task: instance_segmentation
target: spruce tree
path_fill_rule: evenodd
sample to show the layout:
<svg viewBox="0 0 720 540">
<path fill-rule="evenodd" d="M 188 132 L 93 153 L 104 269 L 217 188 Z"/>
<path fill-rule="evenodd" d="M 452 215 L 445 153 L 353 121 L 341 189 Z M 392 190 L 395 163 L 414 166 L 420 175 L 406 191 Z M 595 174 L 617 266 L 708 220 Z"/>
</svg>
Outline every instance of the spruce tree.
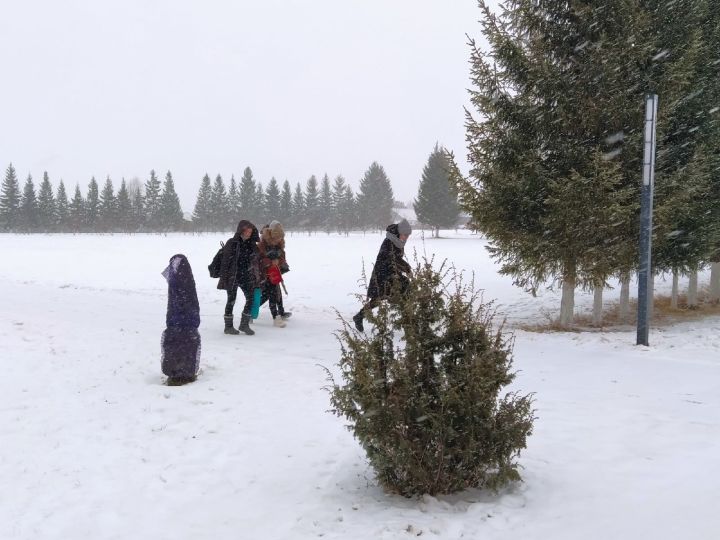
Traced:
<svg viewBox="0 0 720 540">
<path fill-rule="evenodd" d="M 61 178 L 57 191 L 56 202 L 56 222 L 57 230 L 64 232 L 70 230 L 69 213 L 69 206 L 67 193 L 63 182 Z"/>
<path fill-rule="evenodd" d="M 149 230 L 156 231 L 160 229 L 161 215 L 161 182 L 157 177 L 155 171 L 151 169 L 150 178 L 145 182 L 144 207 L 146 219 L 146 223 Z"/>
<path fill-rule="evenodd" d="M 24 232 L 37 232 L 40 218 L 35 188 L 31 175 L 28 175 L 23 191 L 19 210 L 20 230 Z"/>
<path fill-rule="evenodd" d="M 52 186 L 50 183 L 47 171 L 45 171 L 38 195 L 38 200 L 39 222 L 40 230 L 47 232 L 55 230 L 57 223 L 57 208 Z"/>
<path fill-rule="evenodd" d="M 680 26 L 674 17 L 662 17 L 657 21 L 658 30 L 663 36 L 663 53 L 674 58 L 679 67 L 672 72 L 672 95 L 663 97 L 670 101 L 661 112 L 666 112 L 665 125 L 659 132 L 656 180 L 653 256 L 656 268 L 677 273 L 690 273 L 718 257 L 717 248 L 718 207 L 720 203 L 714 184 L 718 169 L 718 120 L 707 112 L 717 106 L 720 95 L 717 82 L 720 75 L 720 62 L 713 62 L 713 58 L 717 60 L 720 33 L 717 2 L 695 1 L 681 2 L 684 20 Z"/>
<path fill-rule="evenodd" d="M 267 221 L 278 220 L 282 222 L 284 218 L 281 218 L 281 200 L 279 187 L 276 179 L 272 177 L 265 192 L 265 213 Z"/>
<path fill-rule="evenodd" d="M 85 201 L 84 220 L 85 218 L 84 227 L 90 232 L 97 232 L 99 215 L 99 188 L 97 182 L 93 176 L 88 186 L 88 191 Z"/>
<path fill-rule="evenodd" d="M 291 226 L 293 219 L 293 203 L 291 186 L 288 180 L 286 179 L 283 184 L 282 192 L 280 200 L 280 221 L 287 226 Z"/>
<path fill-rule="evenodd" d="M 251 220 L 260 230 L 263 224 L 267 223 L 265 205 L 265 195 L 264 188 L 262 182 L 258 182 L 256 186 L 256 190 L 254 208 L 253 216 L 255 221 Z"/>
<path fill-rule="evenodd" d="M 2 190 L 0 194 L 0 226 L 5 230 L 11 231 L 16 230 L 19 224 L 19 217 L 20 201 L 21 197 L 19 183 L 14 167 L 11 163 L 6 170 L 6 174 L 2 186 Z"/>
<path fill-rule="evenodd" d="M 322 181 L 320 189 L 319 205 L 320 213 L 319 225 L 327 234 L 333 229 L 334 214 L 334 207 L 331 187 L 328 175 L 325 174 Z"/>
<path fill-rule="evenodd" d="M 161 197 L 161 226 L 163 231 L 175 231 L 182 230 L 184 222 L 184 218 L 179 199 L 174 187 L 174 183 L 171 172 L 169 170 L 166 175 L 163 187 L 163 191 Z"/>
<path fill-rule="evenodd" d="M 134 177 L 131 181 L 128 189 L 131 201 L 131 220 L 130 229 L 134 231 L 141 231 L 146 229 L 147 217 L 145 210 L 145 201 L 141 185 L 138 179 Z"/>
<path fill-rule="evenodd" d="M 392 187 L 383 167 L 374 161 L 365 173 L 360 183 L 359 192 L 357 196 L 357 203 L 360 222 L 361 227 L 365 230 L 369 228 L 383 230 L 391 223 L 392 216 L 393 194 Z"/>
<path fill-rule="evenodd" d="M 85 216 L 86 209 L 85 202 L 83 198 L 78 183 L 76 186 L 73 198 L 69 206 L 69 229 L 74 232 L 79 232 L 84 230 L 86 221 Z"/>
<path fill-rule="evenodd" d="M 335 179 L 332 187 L 332 191 L 331 195 L 332 199 L 332 207 L 333 209 L 332 214 L 333 218 L 332 223 L 333 228 L 338 232 L 344 232 L 343 223 L 343 206 L 346 195 L 346 182 L 342 175 L 338 175 Z"/>
<path fill-rule="evenodd" d="M 214 231 L 222 231 L 227 230 L 226 228 L 229 221 L 230 211 L 227 195 L 223 180 L 220 174 L 218 174 L 213 185 L 210 201 L 211 213 L 210 220 Z"/>
<path fill-rule="evenodd" d="M 234 175 L 231 175 L 230 184 L 228 190 L 228 203 L 229 213 L 227 227 L 229 230 L 233 230 L 236 226 L 240 218 L 240 201 L 239 190 Z"/>
<path fill-rule="evenodd" d="M 382 302 L 374 313 L 367 314 L 372 326 L 361 334 L 343 320 L 343 328 L 337 333 L 341 346 L 340 372 L 343 380 L 337 384 L 328 370 L 333 412 L 349 421 L 348 427 L 363 447 L 381 485 L 389 491 L 407 496 L 450 493 L 470 488 L 496 489 L 520 479 L 517 458 L 533 428 L 532 396 L 506 391 L 516 374 L 512 371 L 512 336 L 495 326 L 492 305 L 481 302 L 481 294 L 450 269 L 434 269 L 430 260 L 415 263 L 414 277 L 405 291 L 394 288 L 388 302 Z"/>
<path fill-rule="evenodd" d="M 311 232 L 317 230 L 320 224 L 321 218 L 321 213 L 318 186 L 318 183 L 316 178 L 313 174 L 308 180 L 306 185 L 304 201 L 304 226 Z"/>
<path fill-rule="evenodd" d="M 117 219 L 116 223 L 117 229 L 123 232 L 129 232 L 133 230 L 133 218 L 132 205 L 125 179 L 123 178 L 117 194 Z"/>
<path fill-rule="evenodd" d="M 207 231 L 211 229 L 212 224 L 211 220 L 212 216 L 212 198 L 213 192 L 209 175 L 205 174 L 201 183 L 195 205 L 192 218 L 195 229 L 199 231 Z"/>
<path fill-rule="evenodd" d="M 437 237 L 441 228 L 453 228 L 457 223 L 459 212 L 457 193 L 451 177 L 451 168 L 445 149 L 436 144 L 425 165 L 419 187 L 418 194 L 413 206 L 420 223 L 430 226 L 433 231 L 433 235 Z"/>
<path fill-rule="evenodd" d="M 292 225 L 297 228 L 301 229 L 306 226 L 305 211 L 305 202 L 302 188 L 299 182 L 297 182 L 292 201 Z"/>
<path fill-rule="evenodd" d="M 98 219 L 98 229 L 103 232 L 114 231 L 117 225 L 117 203 L 112 182 L 108 175 L 100 196 Z"/>
<path fill-rule="evenodd" d="M 358 226 L 359 220 L 357 204 L 357 200 L 350 185 L 346 185 L 345 190 L 345 196 L 344 196 L 340 213 L 342 217 L 341 226 L 342 230 L 347 234 Z"/>
<path fill-rule="evenodd" d="M 658 128 L 658 142 L 667 133 L 682 86 L 686 79 L 683 52 L 696 15 L 691 15 L 696 0 L 683 0 L 671 3 L 652 2 L 647 6 L 621 0 L 610 0 L 601 6 L 587 0 L 572 3 L 548 2 L 538 4 L 530 0 L 510 0 L 500 15 L 493 14 L 482 0 L 483 32 L 491 48 L 483 52 L 472 43 L 472 101 L 478 120 L 468 114 L 466 127 L 472 168 L 467 182 L 457 176 L 463 206 L 472 214 L 473 222 L 490 240 L 490 253 L 501 265 L 501 272 L 513 277 L 516 284 L 534 292 L 542 284 L 563 281 L 563 298 L 560 323 L 566 325 L 572 320 L 573 291 L 576 285 L 601 287 L 612 273 L 627 271 L 636 261 L 639 183 L 641 168 L 644 94 L 655 91 L 665 105 Z M 662 193 L 663 167 L 656 169 L 658 193 Z M 666 42 L 672 48 L 682 43 L 670 56 L 663 52 Z M 668 25 L 677 25 L 673 37 L 669 42 Z M 663 23 L 660 19 L 668 16 L 675 21 Z"/>
<path fill-rule="evenodd" d="M 240 208 L 240 219 L 247 219 L 252 221 L 255 216 L 256 190 L 256 185 L 251 168 L 250 167 L 246 167 L 241 178 L 239 190 Z"/>
</svg>

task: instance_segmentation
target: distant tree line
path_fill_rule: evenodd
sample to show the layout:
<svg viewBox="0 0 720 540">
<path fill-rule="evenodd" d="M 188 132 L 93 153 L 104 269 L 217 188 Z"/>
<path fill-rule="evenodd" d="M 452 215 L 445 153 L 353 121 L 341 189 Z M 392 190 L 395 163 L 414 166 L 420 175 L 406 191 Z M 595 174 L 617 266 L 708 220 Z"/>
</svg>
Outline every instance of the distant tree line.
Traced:
<svg viewBox="0 0 720 540">
<path fill-rule="evenodd" d="M 208 173 L 202 178 L 191 219 L 185 219 L 175 187 L 172 173 L 168 170 L 162 182 L 153 169 L 144 184 L 135 178 L 127 182 L 123 178 L 117 191 L 109 176 L 101 187 L 93 176 L 83 194 L 78 183 L 70 195 L 61 179 L 55 191 L 46 171 L 37 190 L 32 176 L 28 176 L 22 188 L 15 169 L 11 163 L 7 168 L 0 192 L 0 230 L 7 232 L 33 233 L 40 232 L 164 232 L 181 231 L 214 232 L 233 230 L 240 219 L 248 219 L 260 226 L 276 218 L 291 230 L 347 233 L 353 230 L 382 230 L 392 221 L 395 204 L 390 180 L 381 164 L 373 162 L 363 175 L 356 194 L 341 174 L 331 180 L 326 173 L 320 181 L 314 174 L 303 184 L 297 182 L 293 187 L 287 179 L 281 185 L 273 176 L 266 186 L 255 178 L 250 167 L 246 168 L 238 182 L 232 175 L 228 184 L 218 173 L 212 181 Z M 450 163 L 446 151 L 436 144 L 424 170 L 414 207 L 421 223 L 434 230 L 455 226 L 459 214 L 456 191 L 450 177 Z"/>
</svg>

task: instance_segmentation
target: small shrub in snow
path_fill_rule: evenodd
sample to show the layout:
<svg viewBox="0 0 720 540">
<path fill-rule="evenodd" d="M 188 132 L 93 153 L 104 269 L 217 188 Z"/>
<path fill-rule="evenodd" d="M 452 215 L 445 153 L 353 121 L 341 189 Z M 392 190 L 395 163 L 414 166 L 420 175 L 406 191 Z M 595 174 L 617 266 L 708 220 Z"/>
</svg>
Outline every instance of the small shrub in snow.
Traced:
<svg viewBox="0 0 720 540">
<path fill-rule="evenodd" d="M 403 296 L 397 292 L 367 317 L 371 324 L 360 334 L 346 322 L 338 335 L 341 346 L 340 370 L 343 381 L 338 385 L 331 376 L 331 401 L 334 413 L 350 420 L 349 428 L 362 444 L 381 484 L 388 490 L 407 496 L 456 492 L 471 487 L 497 488 L 520 479 L 516 460 L 532 430 L 533 416 L 531 397 L 508 393 L 501 397 L 500 392 L 515 378 L 511 368 L 512 338 L 492 326 L 493 313 L 489 304 L 483 304 L 473 284 L 465 284 L 454 270 L 434 270 L 430 260 L 416 262 L 411 286 Z M 443 283 L 450 282 L 450 291 Z"/>
</svg>

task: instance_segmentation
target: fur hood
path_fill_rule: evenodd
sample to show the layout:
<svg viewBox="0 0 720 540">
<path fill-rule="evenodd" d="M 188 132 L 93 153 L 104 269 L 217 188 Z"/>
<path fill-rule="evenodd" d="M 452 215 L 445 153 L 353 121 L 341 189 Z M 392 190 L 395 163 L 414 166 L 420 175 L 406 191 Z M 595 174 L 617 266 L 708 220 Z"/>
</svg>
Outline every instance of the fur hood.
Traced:
<svg viewBox="0 0 720 540">
<path fill-rule="evenodd" d="M 284 231 L 280 222 L 276 221 L 272 221 L 270 224 L 263 228 L 261 235 L 262 242 L 267 245 L 280 247 L 283 250 L 285 246 L 284 237 Z"/>
</svg>

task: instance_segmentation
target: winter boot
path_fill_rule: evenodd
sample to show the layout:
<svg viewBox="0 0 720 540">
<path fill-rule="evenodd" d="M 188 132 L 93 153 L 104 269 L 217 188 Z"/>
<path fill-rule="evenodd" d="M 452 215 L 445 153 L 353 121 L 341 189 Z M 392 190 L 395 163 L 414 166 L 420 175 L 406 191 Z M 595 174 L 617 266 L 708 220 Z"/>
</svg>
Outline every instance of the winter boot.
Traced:
<svg viewBox="0 0 720 540">
<path fill-rule="evenodd" d="M 287 320 L 288 319 L 292 316 L 292 312 L 284 312 L 280 314 L 280 316 L 283 320 Z"/>
<path fill-rule="evenodd" d="M 225 315 L 224 317 L 225 325 L 224 334 L 239 335 L 239 331 L 234 328 L 233 325 L 233 315 Z"/>
<path fill-rule="evenodd" d="M 180 386 L 196 381 L 196 375 L 191 377 L 168 377 L 166 384 L 168 386 Z"/>
<path fill-rule="evenodd" d="M 286 327 L 286 323 L 280 315 L 274 317 L 273 326 L 282 328 Z"/>
<path fill-rule="evenodd" d="M 251 316 L 250 314 L 243 313 L 241 317 L 241 321 L 240 325 L 238 329 L 247 335 L 253 335 L 256 333 L 249 327 Z"/>
<path fill-rule="evenodd" d="M 363 321 L 364 317 L 363 311 L 361 310 L 354 316 L 353 317 L 353 321 L 357 330 L 360 332 L 364 331 Z"/>
</svg>

